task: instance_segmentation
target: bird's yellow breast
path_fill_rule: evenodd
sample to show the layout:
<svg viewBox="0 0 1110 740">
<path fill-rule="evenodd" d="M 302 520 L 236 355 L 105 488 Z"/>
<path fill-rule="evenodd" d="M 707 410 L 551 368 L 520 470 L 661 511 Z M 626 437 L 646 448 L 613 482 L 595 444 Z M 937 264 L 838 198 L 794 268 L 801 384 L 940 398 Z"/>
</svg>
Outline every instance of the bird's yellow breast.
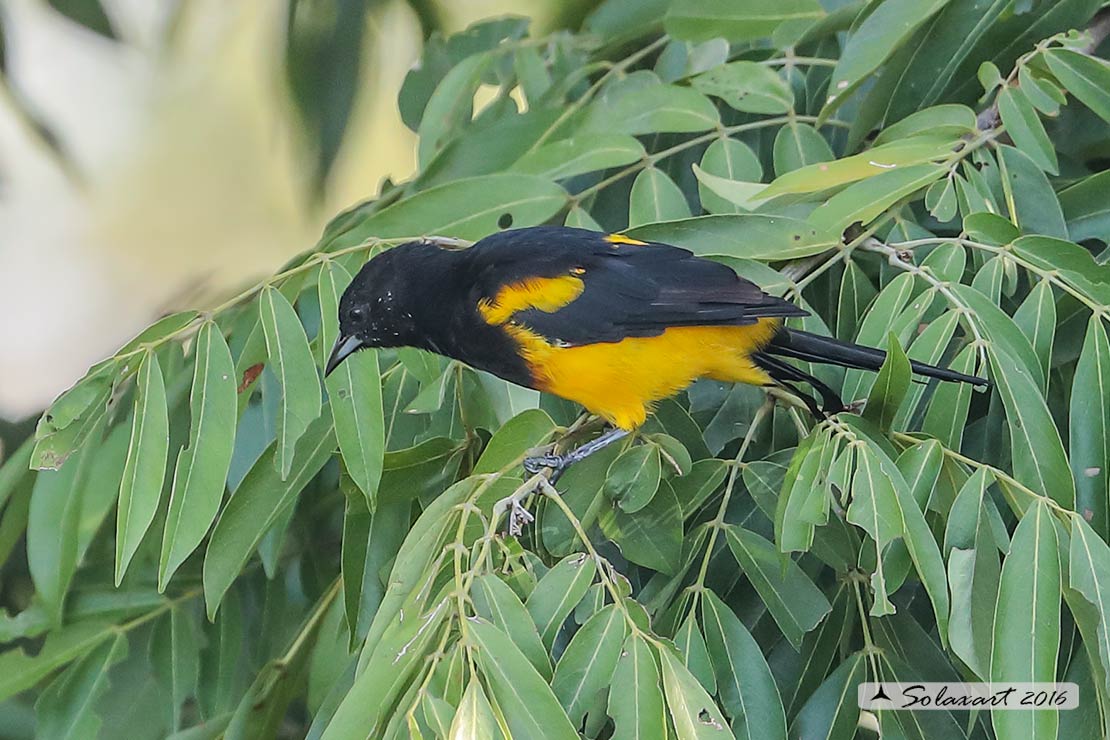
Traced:
<svg viewBox="0 0 1110 740">
<path fill-rule="evenodd" d="M 713 326 L 671 327 L 658 336 L 626 338 L 620 341 L 567 347 L 554 346 L 524 327 L 508 323 L 504 328 L 518 343 L 539 389 L 576 402 L 621 428 L 632 429 L 642 424 L 654 403 L 678 393 L 696 379 L 706 377 L 722 381 L 764 385 L 771 382 L 770 376 L 752 362 L 751 355 L 766 346 L 781 324 L 781 319 L 769 318 L 747 326 Z"/>
</svg>

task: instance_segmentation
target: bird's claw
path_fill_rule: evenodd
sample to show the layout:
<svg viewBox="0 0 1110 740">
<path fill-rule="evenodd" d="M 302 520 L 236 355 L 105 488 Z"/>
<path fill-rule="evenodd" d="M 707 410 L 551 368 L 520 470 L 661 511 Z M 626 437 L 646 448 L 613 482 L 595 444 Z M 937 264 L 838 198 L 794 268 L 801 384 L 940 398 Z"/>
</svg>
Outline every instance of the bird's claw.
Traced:
<svg viewBox="0 0 1110 740">
<path fill-rule="evenodd" d="M 544 455 L 528 457 L 523 460 L 523 468 L 530 474 L 536 475 L 545 469 L 551 469 L 556 477 L 567 466 L 567 460 L 564 456 L 550 454 Z"/>
</svg>

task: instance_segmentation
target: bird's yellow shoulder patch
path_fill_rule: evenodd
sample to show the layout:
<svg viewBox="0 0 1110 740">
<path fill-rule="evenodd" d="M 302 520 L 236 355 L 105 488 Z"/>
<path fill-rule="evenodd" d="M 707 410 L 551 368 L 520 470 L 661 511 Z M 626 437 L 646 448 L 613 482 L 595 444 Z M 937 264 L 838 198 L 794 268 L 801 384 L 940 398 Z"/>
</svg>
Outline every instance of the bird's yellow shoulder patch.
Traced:
<svg viewBox="0 0 1110 740">
<path fill-rule="evenodd" d="M 604 236 L 604 240 L 610 243 L 619 245 L 621 244 L 641 246 L 645 246 L 647 243 L 621 234 L 609 234 Z"/>
<path fill-rule="evenodd" d="M 551 278 L 532 278 L 506 285 L 499 289 L 493 299 L 483 299 L 479 304 L 478 309 L 484 321 L 492 325 L 504 324 L 516 313 L 524 310 L 535 309 L 551 313 L 569 304 L 581 295 L 585 287 L 584 283 L 580 278 L 572 276 L 560 276 Z"/>
</svg>

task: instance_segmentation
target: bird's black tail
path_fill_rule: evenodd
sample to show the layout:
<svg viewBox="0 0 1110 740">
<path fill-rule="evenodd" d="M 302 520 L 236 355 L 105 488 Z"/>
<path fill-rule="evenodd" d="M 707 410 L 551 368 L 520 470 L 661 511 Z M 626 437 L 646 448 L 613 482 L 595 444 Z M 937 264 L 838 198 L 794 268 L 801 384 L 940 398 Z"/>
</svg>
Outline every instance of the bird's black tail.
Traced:
<svg viewBox="0 0 1110 740">
<path fill-rule="evenodd" d="M 797 392 L 790 382 L 807 382 L 822 395 L 823 413 L 833 413 L 844 409 L 843 404 L 837 393 L 817 379 L 778 358 L 788 358 L 821 364 L 830 364 L 848 368 L 876 371 L 880 369 L 886 357 L 885 351 L 803 331 L 783 328 L 755 359 L 776 381 Z M 942 380 L 968 383 L 979 386 L 986 386 L 990 383 L 982 378 L 911 360 L 911 368 L 915 374 Z M 816 405 L 811 399 L 803 397 L 813 411 Z"/>
</svg>

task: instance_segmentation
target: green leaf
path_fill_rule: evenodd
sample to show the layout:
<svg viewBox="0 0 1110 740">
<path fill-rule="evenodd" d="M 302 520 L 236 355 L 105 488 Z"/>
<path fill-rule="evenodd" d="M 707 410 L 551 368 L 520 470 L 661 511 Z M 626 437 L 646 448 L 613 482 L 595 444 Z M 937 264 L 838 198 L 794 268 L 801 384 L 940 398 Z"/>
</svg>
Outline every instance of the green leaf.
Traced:
<svg viewBox="0 0 1110 740">
<path fill-rule="evenodd" d="M 536 626 L 545 648 L 550 649 L 559 630 L 573 609 L 586 594 L 596 574 L 596 563 L 584 553 L 565 557 L 547 572 L 539 581 L 526 603 L 526 608 Z"/>
<path fill-rule="evenodd" d="M 804 635 L 815 627 L 832 608 L 827 599 L 793 560 L 776 552 L 774 546 L 758 534 L 734 525 L 726 525 L 727 543 L 738 563 L 790 643 L 797 649 Z"/>
<path fill-rule="evenodd" d="M 1048 280 L 1041 280 L 1028 295 L 1014 314 L 1014 321 L 1029 340 L 1039 360 L 1044 377 L 1049 378 L 1053 343 L 1056 330 L 1056 311 L 1055 296 L 1051 285 Z"/>
<path fill-rule="evenodd" d="M 304 329 L 293 307 L 281 292 L 268 285 L 262 292 L 259 301 L 259 310 L 271 366 L 282 390 L 277 418 L 278 448 L 274 460 L 282 480 L 289 476 L 297 443 L 312 421 L 320 415 L 322 400 L 319 380 Z"/>
<path fill-rule="evenodd" d="M 661 661 L 663 682 L 669 712 L 678 740 L 706 740 L 710 738 L 730 738 L 734 737 L 718 707 L 689 671 L 669 650 L 664 648 L 659 653 Z"/>
<path fill-rule="evenodd" d="M 364 494 L 370 508 L 374 507 L 377 490 L 382 474 L 385 445 L 385 425 L 378 355 L 376 351 L 361 351 L 348 358 L 324 380 L 335 421 L 336 435 L 346 472 Z M 323 353 L 329 353 L 339 332 L 338 315 L 339 299 L 351 281 L 351 276 L 341 264 L 329 260 L 322 267 L 318 284 L 322 319 L 320 343 L 321 364 L 327 363 Z"/>
<path fill-rule="evenodd" d="M 58 624 L 61 620 L 64 601 L 77 567 L 78 555 L 78 536 L 85 483 L 94 453 L 99 449 L 86 446 L 80 450 L 70 464 L 57 471 L 50 470 L 42 471 L 35 477 L 26 518 L 26 548 L 28 569 L 37 594 L 51 622 Z"/>
<path fill-rule="evenodd" d="M 867 662 L 861 651 L 851 655 L 833 671 L 821 685 L 806 701 L 790 726 L 791 738 L 851 738 L 856 734 L 856 728 L 860 718 L 860 711 L 857 698 L 857 686 L 867 678 Z"/>
<path fill-rule="evenodd" d="M 228 502 L 215 525 L 205 555 L 203 570 L 203 584 L 209 619 L 213 619 L 224 595 L 268 530 L 294 504 L 296 497 L 323 466 L 335 451 L 336 441 L 330 409 L 325 408 L 324 412 L 311 422 L 302 437 L 290 466 L 288 475 L 283 481 L 269 458 L 277 455 L 276 443 L 256 462 Z"/>
<path fill-rule="evenodd" d="M 694 514 L 701 506 L 719 487 L 723 483 L 728 472 L 728 468 L 724 461 L 714 458 L 694 462 L 691 469 L 685 476 L 671 480 L 671 485 L 682 509 L 684 519 L 688 518 Z"/>
<path fill-rule="evenodd" d="M 615 723 L 614 740 L 663 740 L 666 736 L 666 717 L 659 668 L 652 649 L 640 634 L 632 634 L 627 639 L 621 651 L 610 687 L 607 711 Z"/>
<path fill-rule="evenodd" d="M 992 347 L 1000 348 L 1011 358 L 1019 362 L 1021 368 L 1026 371 L 1038 389 L 1045 387 L 1046 379 L 1042 374 L 1041 364 L 1029 341 L 1011 317 L 1004 312 L 981 292 L 969 286 L 954 284 L 949 287 L 959 300 L 971 310 L 972 314 L 969 319 L 977 324 L 981 333 L 989 340 Z"/>
<path fill-rule="evenodd" d="M 1041 113 L 1048 116 L 1058 116 L 1060 106 L 1066 102 L 1066 98 L 1061 90 L 1055 83 L 1034 75 L 1031 71 L 1029 66 L 1021 66 L 1018 71 L 1018 81 L 1020 90 L 1025 93 L 1030 103 Z"/>
<path fill-rule="evenodd" d="M 1052 49 L 1045 52 L 1043 56 L 1050 70 L 1068 91 L 1105 121 L 1110 122 L 1110 68 L 1106 61 L 1095 56 L 1081 53 L 1068 49 Z"/>
<path fill-rule="evenodd" d="M 624 614 L 614 603 L 602 609 L 591 617 L 573 637 L 558 662 L 551 683 L 552 689 L 574 726 L 580 726 L 590 705 L 601 691 L 609 687 L 616 669 L 622 646 L 629 631 Z"/>
<path fill-rule="evenodd" d="M 728 256 L 752 259 L 779 260 L 794 259 L 821 253 L 833 247 L 839 240 L 839 234 L 819 230 L 806 222 L 791 218 L 756 214 L 738 214 L 734 215 L 712 215 L 642 226 L 628 230 L 627 235 L 641 240 L 658 241 L 689 249 L 699 256 Z"/>
<path fill-rule="evenodd" d="M 538 409 L 530 409 L 516 416 L 501 427 L 490 441 L 475 466 L 472 474 L 495 473 L 510 465 L 547 440 L 555 429 L 555 423 L 546 412 Z"/>
<path fill-rule="evenodd" d="M 781 195 L 815 193 L 881 175 L 894 175 L 914 166 L 945 159 L 950 156 L 957 143 L 953 138 L 944 136 L 920 136 L 875 147 L 863 153 L 846 157 L 829 162 L 821 161 L 781 174 L 761 195 L 767 199 Z"/>
<path fill-rule="evenodd" d="M 694 88 L 705 94 L 719 98 L 736 110 L 744 112 L 771 115 L 785 113 L 793 109 L 794 101 L 793 91 L 788 84 L 773 68 L 750 61 L 737 61 L 715 67 L 694 77 L 690 82 Z"/>
<path fill-rule="evenodd" d="M 653 444 L 642 444 L 633 446 L 621 453 L 610 466 L 605 481 L 604 489 L 608 497 L 624 511 L 631 514 L 643 509 L 652 499 L 659 488 L 662 472 L 661 460 L 659 447 Z"/>
<path fill-rule="evenodd" d="M 482 53 L 466 57 L 447 72 L 428 100 L 417 132 L 419 140 L 418 159 L 420 167 L 426 167 L 438 150 L 442 149 L 447 140 L 468 124 L 472 116 L 474 95 L 486 71 L 494 60 L 492 54 Z"/>
<path fill-rule="evenodd" d="M 455 508 L 474 492 L 479 483 L 473 478 L 468 478 L 454 484 L 432 501 L 408 530 L 389 570 L 388 586 L 380 601 L 366 637 L 359 665 L 360 672 L 364 671 L 374 651 L 364 646 L 377 646 L 386 631 L 404 617 L 403 608 L 414 591 L 427 576 L 430 564 L 439 556 L 448 529 L 457 526 L 458 520 Z"/>
<path fill-rule="evenodd" d="M 634 227 L 643 224 L 677 220 L 690 217 L 690 210 L 682 191 L 666 173 L 654 167 L 646 167 L 635 179 L 632 186 L 629 205 L 629 226 Z"/>
<path fill-rule="evenodd" d="M 729 138 L 718 138 L 706 150 L 699 165 L 694 165 L 694 171 L 699 180 L 698 192 L 702 206 L 707 212 L 718 214 L 737 213 L 743 210 L 725 197 L 717 195 L 714 188 L 702 178 L 713 178 L 715 182 L 740 182 L 751 191 L 756 192 L 761 188 L 758 184 L 762 176 L 762 166 L 755 152 L 743 142 Z"/>
<path fill-rule="evenodd" d="M 532 175 L 504 173 L 467 178 L 434 187 L 408 197 L 373 214 L 354 221 L 320 245 L 326 252 L 357 245 L 371 239 L 417 236 L 421 234 L 446 234 L 463 239 L 477 239 L 500 230 L 499 223 L 510 222 L 514 228 L 541 224 L 559 211 L 566 204 L 568 196 L 565 190 L 548 179 Z"/>
<path fill-rule="evenodd" d="M 126 367 L 121 371 L 114 359 L 93 365 L 82 379 L 56 399 L 40 418 L 35 429 L 35 444 L 30 463 L 32 469 L 59 469 L 74 451 L 78 449 L 107 410 L 107 403 L 118 375 L 127 371 Z"/>
<path fill-rule="evenodd" d="M 464 739 L 473 738 L 489 738 L 489 740 L 499 740 L 503 737 L 498 726 L 489 702 L 477 677 L 473 675 L 468 684 L 451 725 L 448 737 Z"/>
<path fill-rule="evenodd" d="M 1089 322 L 1072 383 L 1069 419 L 1069 459 L 1076 486 L 1076 511 L 1103 538 L 1110 536 L 1110 512 L 1108 508 L 1108 486 L 1110 462 L 1110 346 L 1102 319 L 1093 315 Z"/>
<path fill-rule="evenodd" d="M 876 569 L 871 578 L 875 600 L 871 610 L 872 617 L 893 613 L 894 609 L 887 599 L 887 591 L 881 554 L 888 543 L 894 539 L 902 536 L 905 528 L 895 481 L 890 476 L 890 468 L 884 469 L 880 462 L 883 452 L 869 442 L 857 448 L 855 473 L 852 483 L 852 500 L 847 512 L 847 521 L 860 527 L 871 537 L 875 544 L 877 557 Z"/>
<path fill-rule="evenodd" d="M 732 611 L 711 591 L 705 591 L 702 600 L 702 615 L 708 648 L 715 670 L 722 703 L 726 711 L 733 719 L 732 730 L 739 740 L 786 738 L 786 721 L 780 695 L 766 660 L 754 638 Z"/>
<path fill-rule="evenodd" d="M 925 201 L 926 208 L 939 222 L 946 223 L 952 220 L 958 213 L 958 203 L 954 181 L 950 176 L 944 179 L 935 182 L 926 190 Z"/>
<path fill-rule="evenodd" d="M 917 111 L 882 129 L 875 138 L 874 145 L 878 146 L 914 136 L 924 135 L 943 136 L 960 136 L 977 131 L 976 113 L 966 106 L 955 104 L 942 104 Z"/>
<path fill-rule="evenodd" d="M 682 541 L 682 510 L 668 481 L 660 481 L 657 492 L 644 507 L 633 514 L 628 513 L 618 506 L 612 505 L 602 510 L 598 521 L 603 533 L 619 546 L 624 557 L 633 562 L 660 572 L 674 574 L 680 564 Z"/>
<path fill-rule="evenodd" d="M 492 574 L 484 574 L 475 579 L 472 595 L 475 613 L 491 622 L 494 626 L 508 634 L 528 660 L 545 679 L 550 679 L 552 672 L 551 663 L 544 645 L 528 612 L 515 593 L 502 579 Z"/>
<path fill-rule="evenodd" d="M 1110 171 L 1104 171 L 1082 179 L 1059 192 L 1059 201 L 1065 217 L 1069 238 L 1078 242 L 1093 238 L 1097 238 L 1105 241 L 1110 239 Z"/>
<path fill-rule="evenodd" d="M 87 654 L 107 639 L 119 633 L 114 625 L 95 621 L 89 621 L 72 624 L 50 632 L 42 646 L 35 655 L 31 656 L 21 647 L 12 648 L 0 654 L 0 700 L 5 700 L 33 686 L 54 671 Z"/>
<path fill-rule="evenodd" d="M 828 86 L 829 96 L 821 110 L 820 117 L 824 119 L 841 106 L 860 84 L 907 41 L 920 26 L 947 4 L 949 0 L 889 0 L 876 6 L 850 34 L 835 68 Z"/>
<path fill-rule="evenodd" d="M 190 406 L 191 416 L 189 445 L 178 454 L 163 537 L 159 573 L 159 590 L 164 591 L 170 577 L 199 544 L 215 519 L 222 500 L 228 471 L 231 463 L 237 418 L 236 385 L 231 354 L 218 327 L 210 321 L 203 324 L 195 340 L 196 354 Z"/>
<path fill-rule="evenodd" d="M 702 41 L 722 37 L 732 42 L 749 41 L 769 36 L 783 23 L 804 20 L 818 20 L 826 14 L 817 0 L 749 0 L 741 4 L 724 0 L 678 0 L 670 5 L 664 20 L 664 28 L 670 36 L 688 41 Z"/>
<path fill-rule="evenodd" d="M 950 599 L 944 562 L 938 544 L 923 514 L 939 474 L 943 460 L 943 450 L 935 440 L 928 440 L 905 450 L 896 461 L 898 476 L 891 475 L 904 525 L 904 541 L 915 568 L 930 598 L 942 644 L 947 646 Z M 881 472 L 889 474 L 889 469 L 881 465 Z"/>
<path fill-rule="evenodd" d="M 762 194 L 767 186 L 759 182 L 746 181 L 738 179 L 734 180 L 714 175 L 703 170 L 698 164 L 693 164 L 693 171 L 698 180 L 700 190 L 707 191 L 709 196 L 725 203 L 725 208 L 716 208 L 717 212 L 741 212 L 753 210 L 759 207 L 764 201 Z M 703 202 L 706 197 L 703 193 Z"/>
<path fill-rule="evenodd" d="M 575 740 L 578 736 L 552 690 L 507 636 L 484 620 L 478 619 L 468 623 L 467 628 L 478 649 L 478 661 L 488 685 L 502 712 L 512 737 L 527 737 Z"/>
<path fill-rule="evenodd" d="M 892 205 L 930 184 L 946 174 L 947 167 L 937 164 L 919 164 L 878 174 L 865 180 L 853 184 L 818 207 L 811 215 L 809 221 L 821 231 L 839 232 L 856 222 L 867 225 Z"/>
<path fill-rule="evenodd" d="M 691 611 L 675 634 L 674 643 L 680 654 L 686 667 L 694 675 L 709 694 L 715 694 L 717 689 L 716 679 L 705 640 L 693 611 Z"/>
<path fill-rule="evenodd" d="M 781 178 L 785 174 L 811 165 L 834 160 L 835 155 L 824 137 L 810 125 L 791 121 L 782 126 L 776 135 L 773 145 L 773 162 L 776 175 Z"/>
<path fill-rule="evenodd" d="M 813 546 L 815 526 L 827 522 L 828 501 L 833 493 L 826 484 L 829 458 L 835 456 L 837 446 L 831 442 L 829 428 L 817 428 L 800 442 L 790 461 L 790 465 L 782 480 L 781 490 L 776 501 L 774 514 L 775 540 L 780 552 L 806 552 Z M 760 477 L 761 469 L 755 468 L 750 474 L 745 469 L 745 481 L 755 496 L 758 488 L 752 485 L 754 477 Z"/>
<path fill-rule="evenodd" d="M 962 383 L 940 383 L 930 401 L 922 429 L 926 433 L 937 438 L 948 448 L 956 450 L 960 449 L 970 406 L 972 386 Z M 955 372 L 974 373 L 978 351 L 974 345 L 968 345 L 947 366 Z"/>
<path fill-rule="evenodd" d="M 1097 627 L 1094 636 L 1095 645 L 1087 645 L 1088 649 L 1098 655 L 1104 677 L 1110 677 L 1110 590 L 1110 547 L 1087 523 L 1085 517 L 1077 515 L 1071 518 L 1070 557 L 1068 571 L 1069 586 L 1081 594 L 1094 608 L 1097 615 Z M 1103 682 L 1103 690 L 1110 690 L 1110 678 Z"/>
<path fill-rule="evenodd" d="M 1024 150 L 1004 145 L 999 148 L 1006 181 L 1013 193 L 1014 209 L 1010 215 L 1024 234 L 1036 234 L 1067 239 L 1067 229 L 1059 202 L 1045 174 L 1033 159 Z"/>
<path fill-rule="evenodd" d="M 187 612 L 191 604 L 171 609 L 170 613 L 157 622 L 151 636 L 151 661 L 157 678 L 170 692 L 164 709 L 169 713 L 169 726 L 175 731 L 180 729 L 181 708 L 187 699 L 195 697 L 199 672 L 199 647 L 192 622 L 192 616 Z"/>
<path fill-rule="evenodd" d="M 157 357 L 151 349 L 146 351 L 139 367 L 130 441 L 120 491 L 117 514 L 117 533 L 115 571 L 115 585 L 119 585 L 157 510 L 162 491 L 168 454 L 169 433 L 166 391 Z"/>
<path fill-rule="evenodd" d="M 1030 375 L 1001 346 L 992 346 L 988 348 L 992 371 L 992 376 L 1004 405 L 1011 438 L 1011 452 L 1015 478 L 1040 494 L 1049 496 L 1069 510 L 1075 506 L 1076 489 L 1060 436 L 1043 398 Z"/>
<path fill-rule="evenodd" d="M 868 309 L 860 325 L 854 341 L 858 344 L 869 346 L 881 345 L 887 338 L 894 326 L 895 321 L 909 302 L 914 290 L 914 277 L 909 274 L 902 274 L 891 280 L 880 292 Z M 873 382 L 872 375 L 858 370 L 851 370 L 845 374 L 842 397 L 849 402 L 864 397 Z"/>
<path fill-rule="evenodd" d="M 636 138 L 625 134 L 595 134 L 556 141 L 544 145 L 523 156 L 511 167 L 509 171 L 541 176 L 554 180 L 559 180 L 590 172 L 631 164 L 642 159 L 645 155 L 644 148 Z"/>
<path fill-rule="evenodd" d="M 1060 173 L 1054 147 L 1036 112 L 1022 88 L 1007 86 L 999 94 L 997 104 L 1002 121 L 1016 146 L 1032 159 L 1041 169 L 1054 175 Z"/>
<path fill-rule="evenodd" d="M 994 642 L 990 672 L 991 680 L 998 682 L 1050 682 L 1056 680 L 1057 656 L 1061 640 L 1060 607 L 1061 565 L 1057 532 L 1050 509 L 1038 500 L 1027 509 L 1015 532 L 1009 555 L 1003 564 L 994 623 Z M 1058 711 L 1047 710 L 992 711 L 992 724 L 1000 737 L 1056 738 Z"/>
<path fill-rule="evenodd" d="M 984 681 L 990 676 L 990 659 L 993 641 L 993 623 L 1000 572 L 998 550 L 990 529 L 989 512 L 993 505 L 985 495 L 985 488 L 991 481 L 983 470 L 971 477 L 960 492 L 949 519 L 945 545 L 948 552 L 948 579 L 951 591 L 951 605 L 949 627 L 949 641 L 952 652 Z M 956 537 L 955 532 L 960 529 L 969 530 Z M 960 506 L 966 500 L 971 506 Z"/>
<path fill-rule="evenodd" d="M 1097 303 L 1107 303 L 1110 299 L 1110 270 L 1104 264 L 1096 263 L 1088 250 L 1073 242 L 1042 236 L 1023 236 L 1012 242 L 1015 254 L 1041 268 L 1053 272 Z"/>
<path fill-rule="evenodd" d="M 690 133 L 708 130 L 719 125 L 719 116 L 716 108 L 706 96 L 693 89 L 663 84 L 654 84 L 635 88 L 621 94 L 595 101 L 587 109 L 576 136 L 598 133 L 621 133 L 635 135 L 659 133 Z"/>
<path fill-rule="evenodd" d="M 103 722 L 94 709 L 108 689 L 110 668 L 127 656 L 128 646 L 126 638 L 121 634 L 112 639 L 100 642 L 90 653 L 72 665 L 46 688 L 39 696 L 35 703 L 35 713 L 37 719 L 35 737 L 44 740 L 64 740 L 97 737 Z"/>
<path fill-rule="evenodd" d="M 908 359 L 934 365 L 943 364 L 942 359 L 949 345 L 959 323 L 959 314 L 954 311 L 949 311 L 930 323 L 917 337 L 907 354 Z M 925 383 L 917 382 L 910 384 L 906 400 L 902 405 L 893 422 L 894 429 L 906 429 L 913 417 L 927 387 Z"/>
<path fill-rule="evenodd" d="M 392 619 L 374 642 L 367 642 L 364 654 L 369 656 L 364 668 L 357 674 L 353 684 L 340 703 L 322 735 L 322 740 L 344 740 L 384 735 L 375 732 L 388 717 L 386 713 L 404 689 L 413 675 L 426 661 L 428 648 L 439 633 L 447 613 L 447 601 L 442 599 L 427 611 L 417 608 L 401 612 L 398 619 Z M 477 621 L 468 625 L 473 630 L 480 625 Z"/>
<path fill-rule="evenodd" d="M 864 412 L 864 417 L 879 425 L 883 429 L 890 430 L 909 389 L 911 378 L 911 370 L 909 361 L 895 335 L 890 332 L 887 343 L 887 355 L 871 389 Z"/>
</svg>

